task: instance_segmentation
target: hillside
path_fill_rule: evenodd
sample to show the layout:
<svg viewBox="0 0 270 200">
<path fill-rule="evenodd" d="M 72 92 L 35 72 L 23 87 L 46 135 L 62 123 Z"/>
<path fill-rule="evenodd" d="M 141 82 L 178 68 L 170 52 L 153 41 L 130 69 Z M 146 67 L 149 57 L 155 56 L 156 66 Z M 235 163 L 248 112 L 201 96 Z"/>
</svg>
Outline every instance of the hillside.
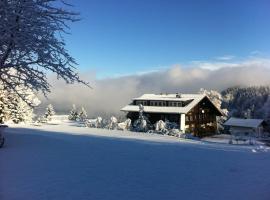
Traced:
<svg viewBox="0 0 270 200">
<path fill-rule="evenodd" d="M 270 117 L 270 87 L 266 86 L 262 86 L 260 87 L 235 87 L 229 88 L 221 92 L 223 101 L 221 107 L 223 108 L 227 108 L 230 116 L 245 118 L 245 117 L 250 118 L 260 118 L 269 119 Z"/>
</svg>

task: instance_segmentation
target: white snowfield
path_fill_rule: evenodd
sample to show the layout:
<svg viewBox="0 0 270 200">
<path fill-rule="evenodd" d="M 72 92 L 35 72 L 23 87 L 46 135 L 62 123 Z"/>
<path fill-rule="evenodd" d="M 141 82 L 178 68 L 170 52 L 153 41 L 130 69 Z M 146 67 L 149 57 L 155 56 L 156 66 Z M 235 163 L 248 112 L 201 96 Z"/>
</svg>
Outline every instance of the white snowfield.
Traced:
<svg viewBox="0 0 270 200">
<path fill-rule="evenodd" d="M 14 125 L 6 132 L 6 146 L 0 150 L 0 200 L 129 200 L 177 200 L 181 199 L 190 200 L 236 200 L 243 199 L 270 200 L 270 152 L 268 147 L 223 144 L 179 139 L 174 137 L 150 134 L 79 127 L 69 122 L 59 125 L 30 126 Z"/>
</svg>

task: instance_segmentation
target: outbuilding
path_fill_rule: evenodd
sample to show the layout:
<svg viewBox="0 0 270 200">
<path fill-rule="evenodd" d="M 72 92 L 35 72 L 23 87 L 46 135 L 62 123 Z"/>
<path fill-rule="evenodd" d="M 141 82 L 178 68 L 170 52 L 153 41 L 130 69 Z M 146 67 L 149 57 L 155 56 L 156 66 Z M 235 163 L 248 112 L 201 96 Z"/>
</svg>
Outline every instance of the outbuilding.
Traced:
<svg viewBox="0 0 270 200">
<path fill-rule="evenodd" d="M 256 137 L 260 137 L 264 136 L 264 129 L 266 126 L 266 122 L 262 119 L 250 119 L 236 118 L 232 117 L 226 121 L 223 125 L 229 128 L 229 130 L 231 133 L 232 134 L 236 134 L 240 133 L 248 135 L 252 135 Z"/>
</svg>

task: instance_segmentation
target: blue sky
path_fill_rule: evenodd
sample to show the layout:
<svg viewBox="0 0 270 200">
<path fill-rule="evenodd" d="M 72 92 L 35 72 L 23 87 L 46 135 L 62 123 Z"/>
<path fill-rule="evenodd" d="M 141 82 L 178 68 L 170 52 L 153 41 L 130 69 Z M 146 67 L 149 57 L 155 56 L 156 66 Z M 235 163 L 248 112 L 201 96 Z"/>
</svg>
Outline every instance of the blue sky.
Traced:
<svg viewBox="0 0 270 200">
<path fill-rule="evenodd" d="M 183 1 L 179 0 L 82 0 L 78 1 L 69 1 L 75 6 L 74 10 L 80 12 L 82 20 L 71 25 L 71 35 L 66 36 L 67 49 L 75 58 L 79 64 L 79 70 L 96 71 L 98 78 L 113 77 L 120 75 L 131 74 L 156 70 L 168 67 L 178 63 L 186 65 L 194 61 L 210 61 L 214 59 L 227 60 L 235 60 L 247 57 L 255 53 L 264 56 L 269 55 L 270 49 L 270 0 L 187 0 Z"/>
</svg>

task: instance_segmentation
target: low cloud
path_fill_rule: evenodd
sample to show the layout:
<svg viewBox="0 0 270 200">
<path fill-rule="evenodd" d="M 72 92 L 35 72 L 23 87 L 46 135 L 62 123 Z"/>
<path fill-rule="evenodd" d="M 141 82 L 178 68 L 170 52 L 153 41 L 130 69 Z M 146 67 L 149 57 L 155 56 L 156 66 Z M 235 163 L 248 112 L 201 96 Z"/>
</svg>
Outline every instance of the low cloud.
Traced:
<svg viewBox="0 0 270 200">
<path fill-rule="evenodd" d="M 212 89 L 220 91 L 229 87 L 237 86 L 270 85 L 270 60 L 264 59 L 253 59 L 235 63 L 228 63 L 222 62 L 222 67 L 218 67 L 219 63 L 203 62 L 193 63 L 191 68 L 179 65 L 175 65 L 165 70 L 156 71 L 137 75 L 132 75 L 115 78 L 99 80 L 95 80 L 95 74 L 91 72 L 84 76 L 90 83 L 93 88 L 92 90 L 82 85 L 66 85 L 64 82 L 52 79 L 51 84 L 53 85 L 52 92 L 47 99 L 41 97 L 43 102 L 39 110 L 43 110 L 48 103 L 52 103 L 57 111 L 61 113 L 67 113 L 70 109 L 73 103 L 77 105 L 77 107 L 84 106 L 91 118 L 98 115 L 104 116 L 115 115 L 119 115 L 122 107 L 129 103 L 132 98 L 142 95 L 144 93 L 191 93 L 196 92 L 201 88 Z M 203 66 L 214 66 L 210 69 Z"/>
<path fill-rule="evenodd" d="M 210 61 L 212 62 L 206 61 L 193 61 L 191 65 L 195 67 L 204 69 L 215 70 L 223 68 L 227 68 L 242 67 L 270 67 L 270 61 L 269 59 L 261 58 L 256 58 L 250 57 L 250 58 L 245 60 L 239 61 L 230 62 L 225 60 L 219 61 Z"/>
</svg>

